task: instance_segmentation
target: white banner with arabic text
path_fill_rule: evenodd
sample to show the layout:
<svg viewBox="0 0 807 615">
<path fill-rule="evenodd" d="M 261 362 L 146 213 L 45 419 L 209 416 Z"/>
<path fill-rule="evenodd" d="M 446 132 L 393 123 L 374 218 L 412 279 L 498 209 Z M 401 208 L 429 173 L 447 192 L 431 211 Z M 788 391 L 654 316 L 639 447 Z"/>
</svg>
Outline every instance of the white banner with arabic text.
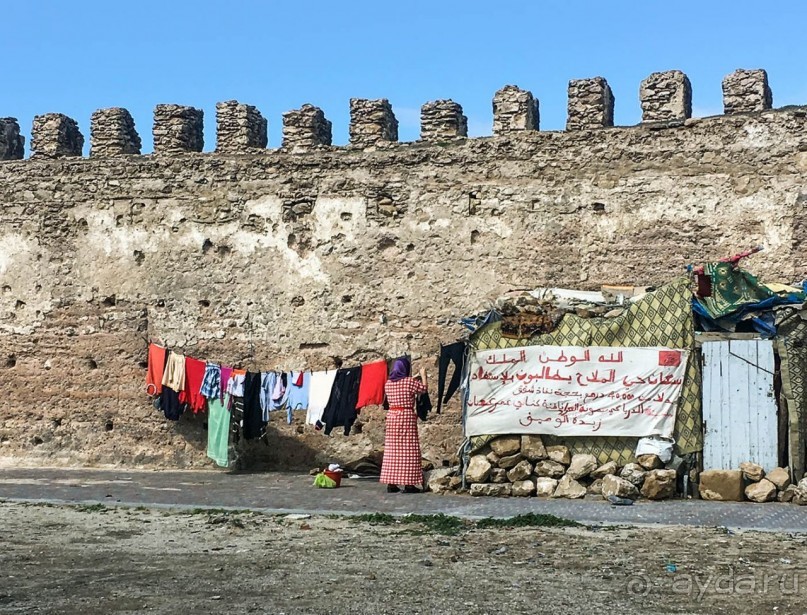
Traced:
<svg viewBox="0 0 807 615">
<path fill-rule="evenodd" d="M 685 375 L 687 350 L 663 348 L 528 346 L 526 347 L 477 351 L 472 357 L 465 427 L 466 436 L 489 434 L 549 434 L 565 436 L 672 436 L 676 411 Z"/>
</svg>

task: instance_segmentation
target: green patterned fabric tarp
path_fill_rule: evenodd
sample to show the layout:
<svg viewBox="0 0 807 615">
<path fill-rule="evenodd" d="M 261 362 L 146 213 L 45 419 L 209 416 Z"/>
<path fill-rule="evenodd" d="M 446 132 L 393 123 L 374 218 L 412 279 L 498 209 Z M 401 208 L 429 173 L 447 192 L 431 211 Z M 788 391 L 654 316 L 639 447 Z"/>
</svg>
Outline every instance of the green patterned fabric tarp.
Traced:
<svg viewBox="0 0 807 615">
<path fill-rule="evenodd" d="M 776 310 L 777 337 L 775 342 L 780 359 L 780 370 L 782 382 L 782 395 L 787 409 L 788 421 L 789 463 L 795 477 L 801 477 L 805 471 L 807 464 L 805 456 L 805 440 L 804 436 L 807 432 L 807 383 L 804 378 L 807 373 L 807 313 L 802 306 L 788 306 Z"/>
<path fill-rule="evenodd" d="M 774 295 L 772 291 L 759 283 L 757 278 L 748 271 L 725 262 L 708 263 L 704 268 L 704 273 L 710 276 L 712 284 L 711 296 L 701 298 L 700 301 L 715 320 L 735 311 L 746 304 L 758 303 Z"/>
<path fill-rule="evenodd" d="M 489 324 L 474 332 L 470 339 L 471 348 L 475 350 L 516 347 L 530 345 L 609 346 L 641 347 L 660 346 L 693 350 L 694 346 L 694 326 L 691 304 L 692 294 L 688 278 L 680 278 L 642 298 L 625 309 L 622 315 L 612 318 L 581 318 L 574 314 L 566 314 L 557 328 L 549 333 L 521 339 L 506 338 L 501 335 L 499 322 Z M 687 373 L 677 411 L 674 434 L 677 452 L 681 455 L 701 451 L 703 446 L 701 395 L 701 369 L 694 352 L 690 352 Z M 574 453 L 592 453 L 603 463 L 612 460 L 621 465 L 633 461 L 637 437 L 566 437 L 542 436 L 547 445 L 564 444 Z M 495 436 L 476 436 L 471 439 L 471 450 L 478 450 Z"/>
</svg>

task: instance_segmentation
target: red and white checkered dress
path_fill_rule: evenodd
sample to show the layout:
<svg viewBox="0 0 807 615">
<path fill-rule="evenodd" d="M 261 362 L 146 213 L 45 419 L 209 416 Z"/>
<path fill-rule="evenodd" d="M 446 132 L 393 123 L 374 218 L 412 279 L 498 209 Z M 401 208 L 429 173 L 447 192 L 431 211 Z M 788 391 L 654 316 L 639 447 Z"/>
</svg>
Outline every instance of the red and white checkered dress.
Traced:
<svg viewBox="0 0 807 615">
<path fill-rule="evenodd" d="M 408 486 L 422 485 L 423 479 L 421 464 L 421 452 L 418 435 L 417 416 L 415 409 L 416 395 L 426 392 L 426 387 L 421 381 L 406 377 L 396 381 L 386 381 L 385 391 L 390 407 L 386 417 L 385 443 L 380 482 L 391 485 Z"/>
</svg>

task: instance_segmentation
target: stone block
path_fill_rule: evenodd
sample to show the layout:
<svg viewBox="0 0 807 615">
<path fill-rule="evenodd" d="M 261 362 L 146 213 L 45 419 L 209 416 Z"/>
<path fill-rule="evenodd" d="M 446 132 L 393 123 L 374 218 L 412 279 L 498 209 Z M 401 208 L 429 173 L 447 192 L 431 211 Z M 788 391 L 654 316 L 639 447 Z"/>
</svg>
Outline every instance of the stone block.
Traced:
<svg viewBox="0 0 807 615">
<path fill-rule="evenodd" d="M 136 130 L 134 121 L 129 111 L 123 108 L 115 107 L 95 110 L 91 118 L 91 144 L 90 153 L 91 157 L 102 157 L 124 155 L 137 155 L 141 153 L 141 140 Z"/>
<path fill-rule="evenodd" d="M 20 128 L 16 118 L 7 117 L 5 118 L 0 118 L 0 160 L 16 160 L 24 158 L 24 138 L 20 133 Z"/>
<path fill-rule="evenodd" d="M 637 456 L 637 462 L 643 469 L 648 470 L 652 470 L 661 468 L 665 465 L 658 456 L 654 454 L 645 454 Z"/>
<path fill-rule="evenodd" d="M 604 499 L 613 496 L 634 499 L 639 498 L 639 491 L 633 483 L 623 478 L 613 475 L 606 475 L 602 480 L 601 493 Z"/>
<path fill-rule="evenodd" d="M 466 480 L 471 483 L 483 483 L 488 480 L 492 467 L 490 463 L 484 455 L 475 455 L 470 458 L 468 466 L 465 472 Z"/>
<path fill-rule="evenodd" d="M 514 85 L 507 85 L 495 93 L 493 100 L 493 135 L 504 135 L 516 132 L 531 131 L 538 131 L 540 122 L 539 111 L 539 103 L 529 91 L 523 90 Z"/>
<path fill-rule="evenodd" d="M 538 477 L 535 479 L 536 495 L 540 497 L 549 497 L 553 495 L 558 485 L 558 479 L 547 477 Z"/>
<path fill-rule="evenodd" d="M 438 141 L 462 137 L 467 137 L 467 118 L 463 113 L 462 106 L 451 100 L 436 100 L 423 105 L 421 109 L 421 139 L 425 141 Z"/>
<path fill-rule="evenodd" d="M 511 469 L 507 473 L 508 480 L 511 482 L 516 482 L 525 479 L 531 475 L 533 468 L 530 462 L 526 460 L 522 460 Z"/>
<path fill-rule="evenodd" d="M 640 98 L 643 122 L 661 122 L 682 121 L 691 117 L 691 100 L 692 94 L 690 81 L 682 71 L 670 71 L 653 73 L 642 82 L 640 88 Z"/>
<path fill-rule="evenodd" d="M 791 484 L 777 494 L 777 499 L 779 502 L 788 503 L 792 502 L 796 494 L 797 488 L 796 486 Z"/>
<path fill-rule="evenodd" d="M 268 122 L 256 107 L 232 100 L 217 103 L 216 108 L 217 136 L 216 151 L 224 153 L 249 153 L 266 148 L 268 141 Z"/>
<path fill-rule="evenodd" d="M 587 493 L 594 495 L 602 495 L 602 490 L 603 478 L 597 478 L 590 483 L 587 487 Z"/>
<path fill-rule="evenodd" d="M 566 466 L 551 460 L 543 460 L 536 463 L 534 469 L 534 473 L 536 476 L 543 477 L 560 478 L 566 473 Z"/>
<path fill-rule="evenodd" d="M 790 474 L 787 468 L 777 467 L 770 471 L 766 476 L 766 478 L 776 485 L 777 489 L 782 490 L 786 489 L 791 483 Z"/>
<path fill-rule="evenodd" d="M 570 80 L 568 87 L 568 110 L 566 130 L 582 130 L 607 127 L 613 126 L 614 102 L 614 97 L 610 87 L 605 79 L 601 77 L 595 77 L 590 79 Z"/>
<path fill-rule="evenodd" d="M 773 482 L 763 478 L 749 485 L 745 489 L 745 495 L 748 500 L 760 503 L 773 501 L 776 497 L 777 493 L 777 489 Z"/>
<path fill-rule="evenodd" d="M 509 469 L 513 467 L 520 462 L 523 458 L 519 452 L 515 454 L 501 457 L 498 461 L 498 465 L 500 468 Z"/>
<path fill-rule="evenodd" d="M 490 449 L 496 454 L 501 457 L 514 454 L 519 453 L 521 445 L 521 436 L 507 435 L 505 436 L 499 436 L 490 442 Z"/>
<path fill-rule="evenodd" d="M 772 92 L 769 86 L 767 73 L 764 69 L 747 70 L 739 69 L 724 77 L 722 84 L 724 113 L 729 114 L 763 111 L 772 108 Z"/>
<path fill-rule="evenodd" d="M 568 466 L 571 462 L 571 454 L 568 448 L 563 445 L 547 446 L 547 455 L 550 460 Z"/>
<path fill-rule="evenodd" d="M 617 463 L 613 461 L 609 461 L 604 464 L 600 466 L 593 471 L 590 476 L 595 479 L 599 478 L 603 478 L 607 475 L 612 474 L 614 475 L 617 474 L 618 468 Z"/>
<path fill-rule="evenodd" d="M 488 480 L 493 483 L 503 483 L 508 482 L 507 474 L 507 470 L 502 468 L 492 468 L 489 475 Z"/>
<path fill-rule="evenodd" d="M 525 479 L 514 482 L 511 487 L 511 495 L 515 497 L 519 496 L 522 497 L 527 497 L 533 495 L 536 490 L 536 486 L 534 480 L 529 479 Z"/>
<path fill-rule="evenodd" d="M 283 114 L 283 139 L 282 144 L 283 148 L 302 150 L 312 149 L 322 146 L 332 146 L 332 122 L 327 120 L 322 109 L 306 103 L 300 109 L 289 111 Z"/>
<path fill-rule="evenodd" d="M 640 491 L 643 496 L 649 499 L 657 500 L 670 498 L 674 496 L 676 492 L 676 486 L 677 474 L 675 470 L 671 469 L 653 469 L 647 473 L 644 480 Z"/>
<path fill-rule="evenodd" d="M 765 475 L 764 469 L 758 464 L 750 462 L 744 462 L 740 464 L 740 469 L 742 472 L 745 479 L 752 482 L 757 482 L 763 479 Z"/>
<path fill-rule="evenodd" d="M 485 455 L 487 460 L 491 463 L 492 466 L 498 467 L 498 466 L 500 459 L 498 455 L 491 451 Z"/>
<path fill-rule="evenodd" d="M 398 122 L 394 115 L 391 105 L 387 99 L 367 100 L 369 99 L 350 99 L 350 144 L 359 147 L 372 147 L 384 142 L 393 142 L 398 140 Z"/>
<path fill-rule="evenodd" d="M 567 475 L 576 480 L 588 476 L 597 468 L 598 464 L 596 457 L 591 454 L 576 454 L 572 457 L 570 465 L 567 471 Z"/>
<path fill-rule="evenodd" d="M 742 501 L 745 499 L 744 494 L 744 480 L 741 470 L 725 470 L 713 469 L 704 471 L 699 474 L 699 491 L 701 498 L 705 500 L 728 501 Z"/>
<path fill-rule="evenodd" d="M 450 480 L 455 471 L 455 468 L 440 468 L 429 471 L 425 476 L 425 480 L 429 491 L 436 493 L 442 493 L 450 490 Z"/>
<path fill-rule="evenodd" d="M 203 129 L 203 111 L 192 107 L 173 104 L 161 104 L 155 107 L 153 129 L 154 153 L 172 155 L 194 152 L 201 152 L 204 146 Z"/>
<path fill-rule="evenodd" d="M 576 480 L 567 475 L 566 475 L 559 480 L 556 490 L 552 495 L 553 498 L 565 498 L 576 499 L 583 498 L 587 492 L 586 488 Z"/>
<path fill-rule="evenodd" d="M 504 484 L 476 483 L 470 485 L 469 491 L 471 496 L 506 497 L 511 495 L 511 484 Z"/>
<path fill-rule="evenodd" d="M 31 148 L 33 158 L 53 158 L 81 156 L 84 143 L 84 138 L 80 131 L 76 121 L 63 114 L 57 113 L 51 113 L 35 116 L 33 120 Z"/>
<path fill-rule="evenodd" d="M 641 487 L 647 473 L 638 463 L 629 463 L 624 467 L 620 473 L 620 476 L 633 484 L 638 488 Z"/>
<path fill-rule="evenodd" d="M 527 459 L 532 462 L 547 458 L 546 448 L 543 443 L 541 436 L 533 435 L 521 435 L 521 454 Z"/>
</svg>

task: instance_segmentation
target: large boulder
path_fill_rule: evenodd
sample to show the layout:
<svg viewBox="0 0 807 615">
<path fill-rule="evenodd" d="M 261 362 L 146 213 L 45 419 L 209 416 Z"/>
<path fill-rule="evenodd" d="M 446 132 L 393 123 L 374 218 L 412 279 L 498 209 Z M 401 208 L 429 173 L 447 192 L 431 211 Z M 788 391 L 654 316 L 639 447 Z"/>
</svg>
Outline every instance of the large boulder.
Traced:
<svg viewBox="0 0 807 615">
<path fill-rule="evenodd" d="M 470 489 L 469 491 L 471 496 L 481 496 L 504 497 L 511 495 L 511 484 L 474 483 L 470 485 Z"/>
<path fill-rule="evenodd" d="M 533 435 L 521 435 L 521 454 L 527 459 L 532 462 L 547 458 L 547 452 L 542 440 L 541 436 Z"/>
<path fill-rule="evenodd" d="M 533 479 L 514 481 L 511 487 L 511 495 L 514 496 L 527 497 L 533 495 L 536 490 L 536 485 Z"/>
<path fill-rule="evenodd" d="M 777 493 L 777 489 L 775 484 L 763 477 L 761 480 L 749 484 L 745 489 L 745 496 L 751 501 L 760 503 L 773 501 L 776 497 Z"/>
<path fill-rule="evenodd" d="M 426 483 L 429 491 L 436 493 L 442 493 L 450 490 L 450 480 L 457 470 L 457 468 L 438 468 L 427 473 Z"/>
<path fill-rule="evenodd" d="M 793 497 L 791 501 L 796 504 L 804 506 L 807 505 L 807 477 L 800 480 L 793 492 Z"/>
<path fill-rule="evenodd" d="M 765 477 L 774 484 L 780 490 L 786 489 L 791 483 L 790 474 L 787 468 L 777 467 L 770 471 Z"/>
<path fill-rule="evenodd" d="M 534 473 L 536 476 L 543 477 L 560 478 L 565 474 L 566 468 L 562 464 L 549 460 L 543 460 L 536 463 L 534 469 Z"/>
<path fill-rule="evenodd" d="M 567 471 L 567 475 L 576 480 L 583 478 L 589 475 L 597 468 L 598 464 L 596 457 L 591 454 L 574 454 L 571 460 L 571 463 Z"/>
<path fill-rule="evenodd" d="M 509 481 L 514 483 L 514 482 L 523 480 L 527 478 L 532 474 L 533 468 L 531 463 L 526 460 L 522 460 L 511 469 L 508 471 L 507 476 Z"/>
<path fill-rule="evenodd" d="M 618 470 L 617 463 L 613 461 L 609 461 L 595 469 L 590 475 L 593 478 L 603 478 L 607 475 L 616 475 Z"/>
<path fill-rule="evenodd" d="M 549 477 L 538 477 L 535 479 L 536 495 L 542 497 L 549 497 L 553 495 L 558 485 L 559 480 Z"/>
<path fill-rule="evenodd" d="M 655 469 L 647 473 L 641 488 L 641 493 L 645 498 L 656 500 L 671 498 L 676 494 L 676 484 L 677 474 L 675 470 L 669 469 Z"/>
<path fill-rule="evenodd" d="M 641 487 L 647 473 L 638 463 L 630 463 L 623 467 L 620 473 L 620 477 L 624 478 L 639 488 Z"/>
<path fill-rule="evenodd" d="M 520 453 L 514 453 L 516 454 L 504 456 L 499 459 L 498 466 L 504 469 L 509 469 L 513 467 L 519 463 L 523 458 Z"/>
<path fill-rule="evenodd" d="M 597 478 L 592 481 L 587 487 L 587 493 L 594 495 L 602 495 L 602 488 L 603 478 Z"/>
<path fill-rule="evenodd" d="M 665 465 L 660 458 L 655 454 L 645 454 L 637 456 L 637 462 L 643 469 L 648 470 L 652 470 L 661 468 Z"/>
<path fill-rule="evenodd" d="M 574 499 L 583 498 L 586 494 L 586 488 L 576 480 L 567 475 L 559 480 L 556 490 L 551 497 L 557 498 L 569 498 Z"/>
<path fill-rule="evenodd" d="M 777 498 L 778 502 L 788 503 L 792 502 L 795 496 L 797 490 L 796 486 L 791 484 L 783 490 L 778 493 Z"/>
<path fill-rule="evenodd" d="M 614 496 L 622 498 L 626 498 L 635 499 L 639 497 L 639 493 L 635 485 L 631 482 L 621 477 L 613 475 L 606 475 L 602 480 L 601 494 L 606 499 L 610 496 Z"/>
<path fill-rule="evenodd" d="M 713 469 L 711 470 L 705 470 L 699 474 L 699 491 L 701 498 L 705 500 L 726 501 L 744 501 L 744 484 L 743 475 L 740 470 L 725 470 Z"/>
<path fill-rule="evenodd" d="M 488 480 L 492 468 L 491 464 L 485 456 L 480 454 L 471 457 L 465 473 L 466 481 L 470 483 L 483 483 Z"/>
<path fill-rule="evenodd" d="M 493 452 L 500 457 L 511 455 L 519 452 L 521 447 L 521 437 L 514 435 L 499 436 L 490 442 L 490 447 Z"/>
<path fill-rule="evenodd" d="M 546 448 L 548 458 L 553 461 L 568 466 L 571 461 L 571 455 L 569 449 L 563 445 L 554 445 Z"/>
<path fill-rule="evenodd" d="M 494 483 L 507 483 L 507 470 L 500 468 L 492 468 L 489 476 L 488 481 Z"/>
<path fill-rule="evenodd" d="M 740 470 L 742 471 L 743 475 L 748 481 L 755 482 L 762 480 L 765 475 L 764 469 L 758 464 L 750 462 L 744 462 L 740 464 Z"/>
</svg>

